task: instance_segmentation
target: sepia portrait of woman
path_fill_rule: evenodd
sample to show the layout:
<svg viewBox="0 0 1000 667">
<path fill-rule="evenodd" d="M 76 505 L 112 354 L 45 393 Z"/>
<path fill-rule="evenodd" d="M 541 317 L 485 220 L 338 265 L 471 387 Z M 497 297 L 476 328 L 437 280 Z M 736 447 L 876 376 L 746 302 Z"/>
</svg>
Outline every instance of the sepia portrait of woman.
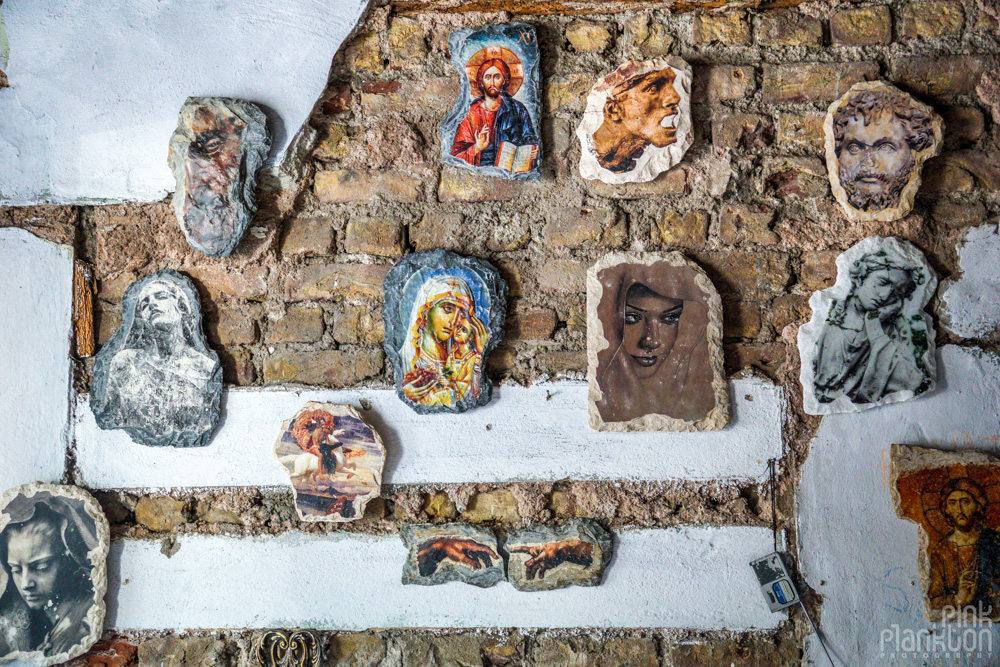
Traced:
<svg viewBox="0 0 1000 667">
<path fill-rule="evenodd" d="M 706 418 L 716 406 L 716 401 L 709 347 L 709 320 L 710 296 L 696 281 L 697 271 L 687 266 L 659 262 L 651 264 L 620 263 L 598 271 L 597 278 L 602 289 L 597 314 L 608 346 L 597 353 L 596 381 L 602 395 L 595 405 L 603 422 L 626 422 L 652 413 L 692 423 Z"/>
<path fill-rule="evenodd" d="M 101 631 L 101 627 L 90 627 L 93 620 L 91 612 L 96 604 L 89 553 L 100 547 L 96 522 L 87 513 L 83 501 L 58 496 L 42 491 L 30 496 L 18 495 L 5 507 L 4 514 L 11 519 L 0 534 L 0 564 L 2 568 L 0 604 L 0 658 L 15 651 L 40 652 L 47 657 L 62 655 L 82 646 L 80 653 L 86 650 L 85 642 L 92 642 Z"/>
</svg>

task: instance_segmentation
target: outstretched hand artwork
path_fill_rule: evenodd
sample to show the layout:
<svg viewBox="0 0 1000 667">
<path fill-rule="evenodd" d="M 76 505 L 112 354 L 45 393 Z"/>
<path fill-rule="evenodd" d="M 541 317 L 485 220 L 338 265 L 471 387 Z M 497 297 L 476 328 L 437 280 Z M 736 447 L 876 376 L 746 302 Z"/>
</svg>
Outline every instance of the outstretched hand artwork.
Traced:
<svg viewBox="0 0 1000 667">
<path fill-rule="evenodd" d="M 510 581 L 519 591 L 538 591 L 558 589 L 572 585 L 595 586 L 601 583 L 604 571 L 611 559 L 613 544 L 612 535 L 592 519 L 575 519 L 562 526 L 540 525 L 510 532 L 504 548 L 509 554 L 508 576 Z"/>
<path fill-rule="evenodd" d="M 402 526 L 400 536 L 409 550 L 401 581 L 405 584 L 434 585 L 454 581 L 459 581 L 481 587 L 490 587 L 505 578 L 503 560 L 500 555 L 496 537 L 487 529 L 467 524 L 454 523 L 441 525 L 427 524 Z"/>
<path fill-rule="evenodd" d="M 283 424 L 282 433 L 274 447 L 275 455 L 289 476 L 299 518 L 309 522 L 346 522 L 362 517 L 367 503 L 379 495 L 385 456 L 385 451 L 379 436 L 352 406 L 308 402 L 294 417 Z"/>
</svg>

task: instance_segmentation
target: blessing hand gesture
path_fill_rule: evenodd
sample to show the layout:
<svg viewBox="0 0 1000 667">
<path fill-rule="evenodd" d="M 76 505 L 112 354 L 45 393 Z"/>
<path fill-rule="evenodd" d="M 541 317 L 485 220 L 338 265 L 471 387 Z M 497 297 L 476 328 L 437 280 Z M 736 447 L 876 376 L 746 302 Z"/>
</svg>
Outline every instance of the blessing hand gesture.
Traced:
<svg viewBox="0 0 1000 667">
<path fill-rule="evenodd" d="M 428 576 L 434 573 L 441 562 L 445 559 L 449 559 L 473 570 L 478 570 L 490 567 L 494 560 L 501 558 L 495 551 L 469 538 L 461 538 L 445 537 L 426 542 L 421 545 L 417 553 L 418 568 L 421 576 Z"/>
<path fill-rule="evenodd" d="M 522 546 L 510 548 L 510 553 L 527 553 L 530 557 L 525 563 L 526 575 L 529 581 L 537 577 L 542 579 L 547 571 L 565 562 L 577 564 L 586 567 L 591 565 L 593 561 L 593 545 L 577 539 L 572 539 L 559 542 L 535 546 Z"/>
</svg>

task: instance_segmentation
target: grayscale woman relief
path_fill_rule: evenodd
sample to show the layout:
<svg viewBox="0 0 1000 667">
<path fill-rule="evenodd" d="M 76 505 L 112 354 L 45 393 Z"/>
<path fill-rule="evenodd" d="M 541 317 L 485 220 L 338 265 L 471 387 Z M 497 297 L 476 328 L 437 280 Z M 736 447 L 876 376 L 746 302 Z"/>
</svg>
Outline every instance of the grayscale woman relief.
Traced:
<svg viewBox="0 0 1000 667">
<path fill-rule="evenodd" d="M 102 634 L 105 611 L 104 597 L 107 586 L 106 562 L 110 541 L 108 522 L 95 499 L 77 487 L 30 484 L 6 491 L 0 498 L 0 662 L 16 659 L 30 660 L 40 665 L 60 664 L 86 653 Z"/>
<path fill-rule="evenodd" d="M 219 417 L 221 396 L 222 370 L 216 353 L 208 348 L 202 329 L 200 303 L 191 280 L 173 270 L 162 270 L 130 285 L 123 299 L 122 325 L 96 355 L 93 384 L 90 399 L 97 423 L 103 429 L 124 429 L 134 441 L 144 445 L 186 447 L 206 445 Z"/>
<path fill-rule="evenodd" d="M 839 256 L 837 282 L 833 287 L 814 293 L 810 299 L 813 315 L 812 320 L 800 328 L 798 338 L 805 412 L 817 415 L 865 410 L 882 404 L 913 399 L 933 390 L 936 384 L 934 334 L 931 318 L 924 310 L 936 287 L 936 275 L 919 250 L 908 242 L 875 236 L 865 239 Z"/>
<path fill-rule="evenodd" d="M 600 431 L 660 430 L 681 431 L 721 429 L 729 420 L 728 386 L 722 367 L 722 318 L 720 297 L 703 271 L 679 254 L 618 254 L 607 255 L 588 271 L 588 372 L 591 427 Z"/>
</svg>

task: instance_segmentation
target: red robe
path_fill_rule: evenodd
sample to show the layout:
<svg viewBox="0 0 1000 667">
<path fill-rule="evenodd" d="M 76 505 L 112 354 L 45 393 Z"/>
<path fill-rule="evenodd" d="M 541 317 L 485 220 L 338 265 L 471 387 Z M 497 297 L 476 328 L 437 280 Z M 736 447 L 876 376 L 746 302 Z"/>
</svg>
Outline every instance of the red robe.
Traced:
<svg viewBox="0 0 1000 667">
<path fill-rule="evenodd" d="M 487 146 L 491 145 L 496 141 L 495 122 L 499 106 L 492 111 L 485 110 L 482 99 L 471 105 L 469 112 L 465 118 L 458 127 L 451 150 L 453 156 L 463 160 L 474 166 L 480 166 L 481 153 L 477 153 L 475 149 L 477 133 L 486 125 L 490 128 L 489 142 Z"/>
</svg>

